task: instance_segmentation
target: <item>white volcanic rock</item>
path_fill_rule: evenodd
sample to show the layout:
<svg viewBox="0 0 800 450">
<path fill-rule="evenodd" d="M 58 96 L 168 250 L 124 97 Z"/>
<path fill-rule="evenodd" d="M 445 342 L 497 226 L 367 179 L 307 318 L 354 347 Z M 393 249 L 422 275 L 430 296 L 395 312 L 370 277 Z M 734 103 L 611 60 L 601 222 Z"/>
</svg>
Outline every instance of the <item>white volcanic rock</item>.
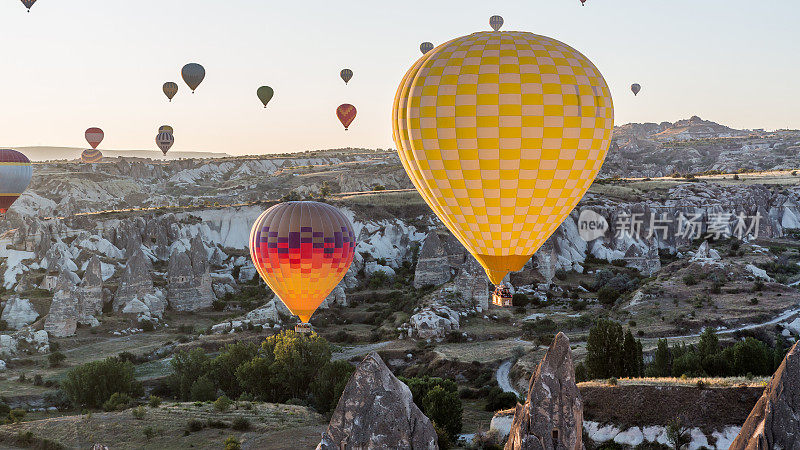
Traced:
<svg viewBox="0 0 800 450">
<path fill-rule="evenodd" d="M 365 263 L 365 273 L 368 277 L 373 275 L 378 272 L 384 273 L 387 277 L 392 278 L 395 276 L 395 271 L 390 267 L 379 264 L 375 261 L 369 261 Z"/>
<path fill-rule="evenodd" d="M 511 409 L 499 411 L 495 413 L 490 423 L 489 432 L 494 434 L 499 442 L 505 441 L 509 436 L 513 422 L 515 409 Z"/>
<path fill-rule="evenodd" d="M 0 361 L 0 371 L 2 371 L 6 370 L 7 366 L 5 361 L 1 360 Z"/>
<path fill-rule="evenodd" d="M 16 354 L 17 350 L 17 342 L 12 336 L 8 335 L 0 335 L 0 356 L 8 357 Z"/>
<path fill-rule="evenodd" d="M 460 325 L 459 320 L 459 314 L 455 311 L 448 307 L 440 305 L 432 305 L 425 308 L 421 311 L 413 315 L 409 320 L 407 332 L 409 337 L 424 339 L 441 339 L 445 337 L 452 331 L 457 331 Z"/>
<path fill-rule="evenodd" d="M 49 312 L 45 319 L 44 330 L 56 337 L 62 337 L 71 336 L 75 334 L 78 325 L 80 295 L 77 288 L 69 277 L 62 273 L 58 280 L 55 289 L 55 293 L 52 300 Z"/>
<path fill-rule="evenodd" d="M 719 265 L 717 262 L 721 259 L 719 253 L 714 249 L 710 248 L 708 241 L 704 241 L 699 247 L 692 258 L 689 260 L 692 262 L 696 262 L 702 265 L 710 264 Z"/>
<path fill-rule="evenodd" d="M 112 259 L 123 259 L 125 255 L 123 251 L 119 249 L 109 241 L 101 237 L 93 235 L 83 239 L 80 241 L 75 243 L 74 245 L 80 248 L 93 251 Z"/>
<path fill-rule="evenodd" d="M 333 305 L 348 306 L 348 302 L 346 293 L 343 284 L 345 282 L 340 282 L 323 301 L 320 305 L 318 309 L 324 309 L 328 308 Z"/>
<path fill-rule="evenodd" d="M 748 271 L 754 276 L 759 279 L 766 281 L 774 281 L 767 273 L 764 269 L 761 269 L 751 264 L 747 264 L 744 268 Z"/>
<path fill-rule="evenodd" d="M 0 320 L 4 320 L 11 329 L 17 330 L 36 321 L 40 315 L 34 308 L 30 301 L 26 299 L 22 299 L 18 297 L 11 297 L 7 302 L 0 315 Z"/>
<path fill-rule="evenodd" d="M 120 283 L 113 300 L 113 310 L 120 311 L 124 308 L 126 304 L 134 299 L 142 300 L 146 295 L 155 293 L 151 275 L 152 271 L 152 264 L 149 258 L 145 256 L 141 249 L 137 249 L 130 258 L 120 279 Z"/>
</svg>

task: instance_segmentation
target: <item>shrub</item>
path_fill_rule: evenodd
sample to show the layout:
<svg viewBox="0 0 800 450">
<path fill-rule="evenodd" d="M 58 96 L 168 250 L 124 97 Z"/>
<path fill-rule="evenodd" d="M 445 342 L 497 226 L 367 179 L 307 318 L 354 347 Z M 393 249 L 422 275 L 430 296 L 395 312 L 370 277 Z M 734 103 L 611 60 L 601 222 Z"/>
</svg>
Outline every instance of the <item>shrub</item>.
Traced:
<svg viewBox="0 0 800 450">
<path fill-rule="evenodd" d="M 138 420 L 143 420 L 146 414 L 146 409 L 142 406 L 138 406 L 131 411 L 134 418 Z"/>
<path fill-rule="evenodd" d="M 66 357 L 63 353 L 59 352 L 53 352 L 48 355 L 48 359 L 49 365 L 52 368 L 59 367 L 63 362 L 66 358 Z"/>
<path fill-rule="evenodd" d="M 601 288 L 598 292 L 598 302 L 606 306 L 613 306 L 622 294 L 617 290 L 608 286 Z"/>
<path fill-rule="evenodd" d="M 422 398 L 423 409 L 424 413 L 428 417 L 435 423 L 442 427 L 450 436 L 455 437 L 461 432 L 462 426 L 462 415 L 463 409 L 461 401 L 456 392 L 447 391 L 441 386 L 435 386 Z"/>
<path fill-rule="evenodd" d="M 524 307 L 528 305 L 529 303 L 529 299 L 527 295 L 520 293 L 515 293 L 512 297 L 512 306 L 517 307 Z"/>
<path fill-rule="evenodd" d="M 141 327 L 144 332 L 150 332 L 155 330 L 155 326 L 153 322 L 149 320 L 144 320 L 139 323 Z"/>
<path fill-rule="evenodd" d="M 149 426 L 145 428 L 144 427 L 143 433 L 148 441 L 153 437 L 155 436 L 155 432 L 153 428 Z"/>
<path fill-rule="evenodd" d="M 692 286 L 697 284 L 698 282 L 694 275 L 692 274 L 688 274 L 683 277 L 683 281 L 686 286 Z"/>
<path fill-rule="evenodd" d="M 207 375 L 203 375 L 192 384 L 190 391 L 190 399 L 193 401 L 212 401 L 215 399 L 217 391 L 213 383 Z"/>
<path fill-rule="evenodd" d="M 499 386 L 493 386 L 489 391 L 486 397 L 487 399 L 487 403 L 484 409 L 487 411 L 496 411 L 510 408 L 515 406 L 518 400 L 517 396 L 514 393 L 502 391 Z"/>
<path fill-rule="evenodd" d="M 160 397 L 153 395 L 152 394 L 149 398 L 149 406 L 152 408 L 158 408 L 161 404 L 162 400 Z"/>
<path fill-rule="evenodd" d="M 433 426 L 435 431 L 437 435 L 438 447 L 441 450 L 448 450 L 453 447 L 452 438 L 449 432 L 437 424 L 438 423 L 433 422 Z"/>
<path fill-rule="evenodd" d="M 187 431 L 191 432 L 195 432 L 200 431 L 204 428 L 205 428 L 205 422 L 202 421 L 198 419 L 190 419 L 187 423 Z"/>
<path fill-rule="evenodd" d="M 72 369 L 67 373 L 66 377 L 61 383 L 62 388 L 75 407 L 81 407 L 98 408 L 111 398 L 114 393 L 138 396 L 142 390 L 141 384 L 134 379 L 134 366 L 129 362 L 124 362 L 114 357 L 110 357 L 104 360 L 87 363 Z"/>
<path fill-rule="evenodd" d="M 130 396 L 124 393 L 117 392 L 112 395 L 103 405 L 103 410 L 108 411 L 113 411 L 124 410 L 131 404 L 132 400 Z"/>
<path fill-rule="evenodd" d="M 16 423 L 21 422 L 24 418 L 26 414 L 26 411 L 22 409 L 11 409 L 8 415 L 9 420 L 14 423 Z"/>
<path fill-rule="evenodd" d="M 215 311 L 222 311 L 225 309 L 226 303 L 225 301 L 216 299 L 212 303 L 212 309 Z"/>
<path fill-rule="evenodd" d="M 248 431 L 251 427 L 251 423 L 247 418 L 239 416 L 233 420 L 231 428 L 237 431 Z"/>
<path fill-rule="evenodd" d="M 239 440 L 234 436 L 229 436 L 224 442 L 224 450 L 239 450 L 241 449 L 241 445 Z"/>
<path fill-rule="evenodd" d="M 228 424 L 223 421 L 219 419 L 208 419 L 207 424 L 208 427 L 218 429 L 227 428 Z"/>
<path fill-rule="evenodd" d="M 608 385 L 613 386 L 617 386 L 618 384 L 618 380 L 616 377 L 612 377 L 608 379 Z"/>
<path fill-rule="evenodd" d="M 223 395 L 218 398 L 214 403 L 214 408 L 216 411 L 223 412 L 227 411 L 231 407 L 232 401 L 228 397 Z"/>
</svg>

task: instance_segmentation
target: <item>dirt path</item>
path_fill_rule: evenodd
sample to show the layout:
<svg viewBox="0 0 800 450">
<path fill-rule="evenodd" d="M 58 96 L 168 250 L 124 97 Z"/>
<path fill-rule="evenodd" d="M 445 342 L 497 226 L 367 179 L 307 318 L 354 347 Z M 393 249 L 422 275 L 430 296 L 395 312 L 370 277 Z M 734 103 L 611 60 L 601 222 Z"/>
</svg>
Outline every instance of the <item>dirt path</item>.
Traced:
<svg viewBox="0 0 800 450">
<path fill-rule="evenodd" d="M 386 341 L 372 344 L 368 344 L 349 347 L 344 347 L 341 352 L 337 352 L 332 355 L 332 360 L 348 360 L 357 356 L 365 355 L 373 351 L 376 351 L 396 341 L 392 340 L 393 341 Z"/>
<path fill-rule="evenodd" d="M 517 395 L 520 395 L 513 387 L 510 380 L 509 373 L 513 363 L 513 360 L 507 360 L 502 363 L 499 367 L 496 372 L 496 379 L 500 388 L 505 392 L 511 392 Z"/>
</svg>

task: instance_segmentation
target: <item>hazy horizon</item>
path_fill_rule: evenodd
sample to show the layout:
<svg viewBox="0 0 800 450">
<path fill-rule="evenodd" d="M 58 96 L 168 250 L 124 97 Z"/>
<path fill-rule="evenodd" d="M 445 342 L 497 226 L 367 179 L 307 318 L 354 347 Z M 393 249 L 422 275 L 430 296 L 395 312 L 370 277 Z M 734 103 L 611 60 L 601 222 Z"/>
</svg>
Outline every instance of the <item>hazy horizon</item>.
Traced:
<svg viewBox="0 0 800 450">
<path fill-rule="evenodd" d="M 409 2 L 388 14 L 383 6 L 367 1 L 260 4 L 239 0 L 224 2 L 176 0 L 168 3 L 146 0 L 136 2 L 76 0 L 68 3 L 40 0 L 28 14 L 19 2 L 0 3 L 0 24 L 8 45 L 5 57 L 14 67 L 0 72 L 0 96 L 3 100 L 1 141 L 8 147 L 52 146 L 85 147 L 83 131 L 92 125 L 105 129 L 106 138 L 99 148 L 154 150 L 156 129 L 164 123 L 175 127 L 175 151 L 222 152 L 233 155 L 283 153 L 326 148 L 392 148 L 390 114 L 396 87 L 408 67 L 418 58 L 422 40 L 438 44 L 457 36 L 488 29 L 488 16 L 500 13 L 505 19 L 504 30 L 523 30 L 554 37 L 578 49 L 593 61 L 608 81 L 615 101 L 616 123 L 676 121 L 694 115 L 738 129 L 800 129 L 800 117 L 793 108 L 800 100 L 800 88 L 790 81 L 800 65 L 792 56 L 798 35 L 792 21 L 800 12 L 800 5 L 678 0 L 663 5 L 624 0 L 588 0 L 584 8 L 579 1 L 508 1 L 500 5 L 476 1 Z M 190 61 L 205 65 L 207 77 L 194 96 L 179 77 L 180 68 Z M 333 114 L 337 104 L 353 103 L 360 113 L 347 133 Z M 265 110 L 254 95 L 261 84 L 275 88 L 275 98 Z M 176 81 L 181 89 L 171 104 L 160 90 L 165 81 Z M 338 76 L 341 68 L 351 68 L 356 75 L 347 87 Z M 634 81 L 644 87 L 637 98 L 628 89 Z"/>
</svg>

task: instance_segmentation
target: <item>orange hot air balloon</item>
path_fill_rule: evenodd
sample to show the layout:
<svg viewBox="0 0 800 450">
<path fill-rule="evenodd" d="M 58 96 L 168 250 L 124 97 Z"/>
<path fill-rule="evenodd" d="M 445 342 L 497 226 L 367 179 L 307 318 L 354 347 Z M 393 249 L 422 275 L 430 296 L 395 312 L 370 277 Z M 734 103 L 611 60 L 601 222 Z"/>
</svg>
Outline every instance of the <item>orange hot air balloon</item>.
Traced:
<svg viewBox="0 0 800 450">
<path fill-rule="evenodd" d="M 338 107 L 336 112 L 337 116 L 347 131 L 349 127 L 355 119 L 357 112 L 356 108 L 350 104 L 343 104 Z"/>
<path fill-rule="evenodd" d="M 251 258 L 260 276 L 294 314 L 298 315 L 303 323 L 307 324 L 315 310 L 344 277 L 352 262 L 355 250 L 355 235 L 350 221 L 336 208 L 327 204 L 308 201 L 279 203 L 265 211 L 255 222 L 251 230 L 250 243 Z"/>
<path fill-rule="evenodd" d="M 90 144 L 93 149 L 97 148 L 104 138 L 104 132 L 99 128 L 93 127 L 86 130 L 85 135 L 86 140 Z"/>
</svg>

